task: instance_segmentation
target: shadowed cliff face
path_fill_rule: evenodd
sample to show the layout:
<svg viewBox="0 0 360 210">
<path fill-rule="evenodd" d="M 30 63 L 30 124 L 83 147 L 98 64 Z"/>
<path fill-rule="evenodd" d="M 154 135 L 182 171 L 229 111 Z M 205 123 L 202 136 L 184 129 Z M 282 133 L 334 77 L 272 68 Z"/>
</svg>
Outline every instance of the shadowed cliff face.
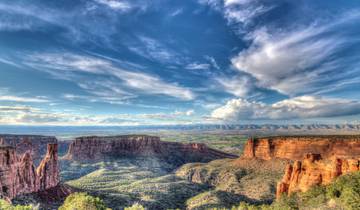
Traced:
<svg viewBox="0 0 360 210">
<path fill-rule="evenodd" d="M 283 193 L 289 195 L 294 192 L 304 192 L 308 190 L 312 187 L 316 185 L 325 185 L 331 183 L 336 177 L 352 172 L 359 171 L 360 163 L 360 158 L 356 159 L 357 158 L 342 159 L 334 157 L 330 159 L 322 159 L 321 155 L 317 154 L 307 154 L 302 161 L 295 161 L 294 164 L 288 164 L 285 170 L 285 173 L 282 180 L 278 183 L 276 195 L 278 199 Z"/>
<path fill-rule="evenodd" d="M 47 153 L 45 157 L 37 169 L 35 168 L 31 154 L 27 152 L 20 158 L 16 153 L 15 148 L 7 146 L 3 147 L 0 147 L 0 196 L 7 199 L 11 199 L 15 197 L 20 194 L 35 192 L 47 189 L 56 186 L 59 182 L 59 175 L 57 160 L 58 160 L 57 153 L 57 144 L 49 144 L 47 149 Z"/>
<path fill-rule="evenodd" d="M 298 136 L 290 137 L 283 136 L 285 137 L 272 137 L 249 139 L 244 149 L 243 157 L 250 158 L 258 158 L 268 160 L 275 158 L 280 158 L 292 160 L 301 160 L 308 153 L 319 154 L 324 158 L 336 157 L 341 158 L 350 158 L 354 156 L 359 157 L 360 155 L 360 136 Z"/>
<path fill-rule="evenodd" d="M 127 136 L 99 137 L 94 136 L 77 138 L 69 147 L 68 154 L 63 158 L 71 160 L 78 160 L 83 161 L 100 160 L 104 158 L 115 157 L 127 157 L 136 156 L 153 157 L 161 159 L 178 166 L 188 162 L 207 162 L 215 159 L 224 158 L 236 158 L 237 156 L 229 154 L 213 149 L 209 148 L 204 144 L 195 143 L 185 144 L 174 142 L 167 142 L 161 141 L 159 137 L 140 135 L 129 135 Z"/>
</svg>

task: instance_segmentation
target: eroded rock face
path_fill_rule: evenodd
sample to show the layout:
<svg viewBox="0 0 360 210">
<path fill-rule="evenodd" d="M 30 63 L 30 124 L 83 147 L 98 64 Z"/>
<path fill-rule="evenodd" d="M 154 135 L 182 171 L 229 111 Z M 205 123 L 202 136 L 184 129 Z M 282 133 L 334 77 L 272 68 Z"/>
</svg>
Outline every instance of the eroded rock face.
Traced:
<svg viewBox="0 0 360 210">
<path fill-rule="evenodd" d="M 29 151 L 32 157 L 35 162 L 39 162 L 40 161 L 42 156 L 45 155 L 47 148 L 47 144 L 54 144 L 58 143 L 56 138 L 51 136 L 31 135 L 0 135 L 0 145 L 9 146 L 13 146 L 16 150 L 17 154 L 23 154 Z"/>
<path fill-rule="evenodd" d="M 292 165 L 288 164 L 285 170 L 285 173 L 282 180 L 278 183 L 276 195 L 278 199 L 283 193 L 289 195 L 294 192 L 305 192 L 315 185 L 324 185 L 328 184 L 335 178 L 342 175 L 346 174 L 350 172 L 359 171 L 360 163 L 360 159 L 354 158 L 348 158 L 344 159 L 342 158 L 332 157 L 328 159 L 323 159 L 320 154 L 307 154 L 302 161 L 295 161 Z"/>
<path fill-rule="evenodd" d="M 236 158 L 237 156 L 229 154 L 213 149 L 209 148 L 204 144 L 194 143 L 188 144 L 184 144 L 176 142 L 167 142 L 161 141 L 159 137 L 143 135 L 125 135 L 123 136 L 99 137 L 96 136 L 76 138 L 70 146 L 67 154 L 64 158 L 66 159 L 83 161 L 92 160 L 98 160 L 109 157 L 145 156 L 152 157 L 156 157 L 164 160 L 176 165 L 180 165 L 189 162 L 205 162 L 220 158 Z"/>
<path fill-rule="evenodd" d="M 16 152 L 16 148 L 8 146 L 4 146 L 0 147 L 0 197 L 7 199 L 11 199 L 15 197 L 20 194 L 35 192 L 49 188 L 55 186 L 59 183 L 57 164 L 57 144 L 48 144 L 48 152 L 41 165 L 36 169 L 30 152 L 26 152 L 21 158 Z"/>
<path fill-rule="evenodd" d="M 279 158 L 293 160 L 300 160 L 308 153 L 319 154 L 324 158 L 336 157 L 343 158 L 360 157 L 360 136 L 354 136 L 348 135 L 350 136 L 288 136 L 272 137 L 249 139 L 245 146 L 244 150 L 243 157 L 248 158 L 258 158 L 268 160 L 275 158 Z"/>
</svg>

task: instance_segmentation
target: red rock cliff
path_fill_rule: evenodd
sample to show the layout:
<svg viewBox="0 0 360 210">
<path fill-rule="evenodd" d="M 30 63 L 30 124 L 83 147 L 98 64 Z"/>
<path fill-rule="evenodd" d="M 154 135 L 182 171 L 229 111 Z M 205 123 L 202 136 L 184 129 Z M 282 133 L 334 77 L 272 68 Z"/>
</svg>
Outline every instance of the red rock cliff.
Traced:
<svg viewBox="0 0 360 210">
<path fill-rule="evenodd" d="M 76 138 L 70 146 L 67 155 L 63 158 L 74 160 L 86 161 L 87 160 L 98 160 L 103 158 L 112 157 L 139 156 L 146 156 L 157 157 L 178 165 L 188 162 L 204 162 L 220 158 L 236 158 L 237 156 L 229 154 L 213 149 L 209 148 L 204 144 L 194 143 L 188 144 L 184 144 L 176 142 L 167 142 L 161 141 L 159 137 L 143 135 L 126 135 L 122 136 L 101 137 L 93 136 Z"/>
<path fill-rule="evenodd" d="M 324 185 L 328 184 L 335 178 L 339 176 L 350 172 L 359 171 L 360 163 L 360 158 L 347 158 L 345 159 L 333 157 L 329 159 L 322 159 L 321 154 L 307 154 L 302 161 L 295 161 L 293 165 L 287 165 L 283 179 L 278 183 L 276 195 L 278 199 L 283 193 L 289 195 L 294 192 L 305 192 L 310 188 L 316 185 Z"/>
<path fill-rule="evenodd" d="M 0 147 L 0 197 L 8 199 L 11 199 L 15 197 L 20 194 L 35 192 L 49 188 L 54 186 L 58 184 L 59 182 L 57 164 L 57 144 L 49 144 L 48 147 L 48 151 L 46 156 L 43 160 L 41 165 L 37 169 L 35 168 L 31 154 L 27 152 L 20 158 L 16 153 L 15 148 L 7 146 Z"/>
<path fill-rule="evenodd" d="M 335 156 L 339 158 L 347 158 L 355 156 L 360 157 L 360 136 L 293 136 L 271 137 L 249 139 L 245 146 L 244 150 L 243 157 L 248 158 L 254 158 L 254 157 L 266 160 L 269 160 L 273 158 L 280 158 L 292 160 L 301 160 L 305 155 L 310 153 L 319 154 L 323 157 L 327 158 Z"/>
<path fill-rule="evenodd" d="M 54 144 L 58 143 L 56 138 L 51 136 L 31 135 L 0 135 L 0 145 L 7 146 L 11 146 L 15 148 L 18 155 L 19 154 L 23 154 L 27 152 L 31 152 L 30 153 L 35 162 L 39 163 L 41 159 L 41 157 L 45 155 L 47 147 L 46 145 L 49 144 Z"/>
</svg>

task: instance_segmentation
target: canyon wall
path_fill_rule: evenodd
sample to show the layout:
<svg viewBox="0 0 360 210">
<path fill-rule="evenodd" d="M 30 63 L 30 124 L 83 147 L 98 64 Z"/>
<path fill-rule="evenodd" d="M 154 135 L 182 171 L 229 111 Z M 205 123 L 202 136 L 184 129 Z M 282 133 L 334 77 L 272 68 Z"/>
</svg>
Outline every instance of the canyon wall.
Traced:
<svg viewBox="0 0 360 210">
<path fill-rule="evenodd" d="M 0 146 L 0 198 L 11 199 L 21 194 L 35 192 L 47 189 L 56 186 L 59 182 L 59 177 L 57 148 L 57 144 L 48 144 L 47 149 L 47 153 L 38 168 L 35 167 L 31 153 L 28 151 L 21 156 L 18 155 L 16 149 L 10 146 Z"/>
<path fill-rule="evenodd" d="M 279 158 L 293 160 L 301 160 L 305 155 L 310 153 L 319 154 L 324 158 L 336 157 L 339 158 L 350 158 L 354 156 L 360 157 L 360 136 L 355 136 L 350 135 L 346 136 L 287 136 L 269 137 L 249 139 L 245 146 L 243 156 L 245 158 L 257 158 L 267 160 L 275 158 Z"/>
<path fill-rule="evenodd" d="M 110 157 L 118 157 L 141 156 L 156 157 L 176 165 L 180 165 L 189 162 L 205 162 L 221 158 L 236 158 L 237 156 L 229 154 L 213 149 L 209 148 L 204 144 L 195 143 L 185 144 L 174 142 L 167 142 L 161 141 L 159 137 L 143 135 L 125 135 L 121 136 L 100 137 L 94 136 L 76 138 L 70 146 L 67 155 L 63 158 L 67 159 L 83 161 L 92 160 L 97 160 Z"/>
<path fill-rule="evenodd" d="M 286 166 L 285 173 L 282 180 L 278 183 L 276 195 L 278 199 L 283 193 L 289 195 L 295 192 L 305 192 L 315 185 L 325 185 L 330 183 L 335 178 L 342 175 L 352 172 L 359 171 L 360 163 L 360 156 L 357 158 L 339 158 L 333 157 L 329 159 L 323 159 L 320 154 L 307 154 L 302 161 L 296 161 L 292 164 L 289 164 Z"/>
<path fill-rule="evenodd" d="M 54 144 L 58 143 L 56 138 L 51 136 L 31 135 L 17 135 L 3 134 L 5 135 L 0 135 L 0 145 L 7 146 L 11 146 L 15 148 L 18 155 L 19 154 L 23 154 L 27 152 L 31 152 L 30 153 L 35 162 L 40 162 L 41 158 L 45 155 L 47 148 L 47 144 Z"/>
</svg>

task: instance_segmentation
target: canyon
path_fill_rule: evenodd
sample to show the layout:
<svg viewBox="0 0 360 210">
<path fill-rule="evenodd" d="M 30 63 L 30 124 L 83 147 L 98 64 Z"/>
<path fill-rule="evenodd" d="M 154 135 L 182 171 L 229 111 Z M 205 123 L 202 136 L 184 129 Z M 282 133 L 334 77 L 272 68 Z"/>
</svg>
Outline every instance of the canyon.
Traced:
<svg viewBox="0 0 360 210">
<path fill-rule="evenodd" d="M 198 143 L 190 143 L 186 144 L 177 142 L 169 142 L 161 141 L 159 137 L 144 135 L 125 135 L 121 136 L 115 136 L 101 137 L 93 136 L 76 138 L 70 145 L 67 153 L 64 158 L 68 160 L 87 161 L 94 161 L 106 158 L 132 157 L 136 156 L 157 158 L 178 166 L 190 162 L 208 162 L 215 159 L 226 158 L 237 158 L 238 156 L 230 154 L 214 149 L 208 147 L 204 144 Z"/>
<path fill-rule="evenodd" d="M 72 141 L 62 142 L 53 137 L 40 136 L 6 135 L 0 135 L 0 189 L 0 195 L 9 201 L 22 195 L 35 194 L 50 205 L 58 200 L 64 198 L 76 188 L 91 193 L 99 194 L 108 202 L 113 202 L 113 198 L 119 199 L 124 206 L 132 204 L 127 202 L 140 202 L 146 206 L 160 209 L 173 208 L 182 208 L 183 203 L 188 199 L 189 209 L 201 208 L 204 199 L 210 202 L 217 201 L 213 205 L 224 206 L 237 205 L 240 201 L 268 203 L 283 195 L 290 195 L 297 192 L 306 192 L 312 187 L 318 185 L 327 185 L 337 177 L 360 169 L 360 136 L 281 136 L 254 138 L 250 138 L 244 143 L 243 152 L 241 157 L 211 148 L 202 143 L 186 143 L 163 141 L 158 136 L 142 135 L 95 136 L 78 137 Z M 171 190 L 176 188 L 188 193 L 181 194 L 180 199 L 172 204 L 166 204 L 164 198 L 172 201 L 172 196 L 177 197 L 180 192 Z M 58 158 L 59 147 L 63 147 L 64 156 Z M 53 197 L 51 201 L 46 201 L 47 197 Z M 120 203 L 114 203 L 112 207 L 120 205 Z M 69 187 L 63 187 L 65 182 Z M 112 193 L 109 197 L 109 189 Z M 37 165 L 35 159 L 39 160 Z"/>
<path fill-rule="evenodd" d="M 0 146 L 0 195 L 1 197 L 9 200 L 14 198 L 18 195 L 23 194 L 41 191 L 57 186 L 59 182 L 58 156 L 57 152 L 57 144 L 47 144 L 47 151 L 44 158 L 41 160 L 40 165 L 36 168 L 34 164 L 32 154 L 27 150 L 22 156 L 18 155 L 15 148 L 10 146 Z"/>
</svg>

